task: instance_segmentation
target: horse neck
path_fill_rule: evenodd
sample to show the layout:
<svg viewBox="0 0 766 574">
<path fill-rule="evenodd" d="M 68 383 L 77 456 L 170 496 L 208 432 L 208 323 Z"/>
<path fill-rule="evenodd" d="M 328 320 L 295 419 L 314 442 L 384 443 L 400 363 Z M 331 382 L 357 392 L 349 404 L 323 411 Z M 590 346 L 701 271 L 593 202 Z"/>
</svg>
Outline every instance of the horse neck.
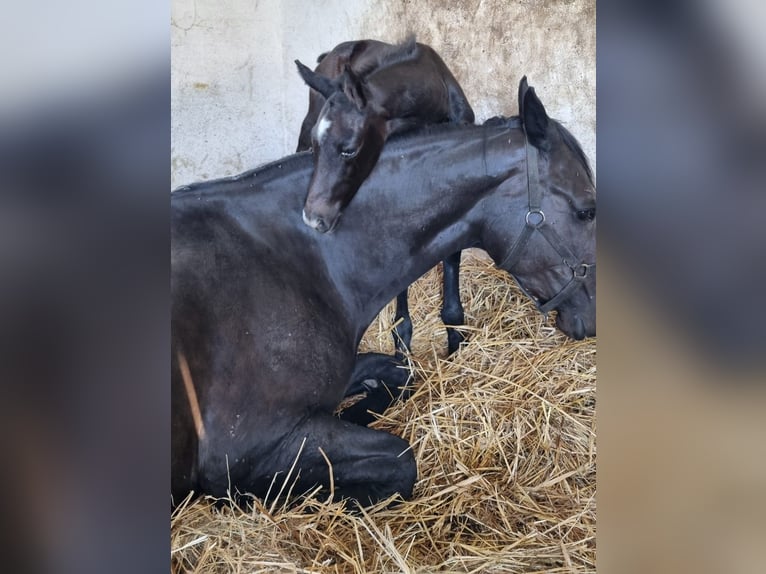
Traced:
<svg viewBox="0 0 766 574">
<path fill-rule="evenodd" d="M 484 199 L 503 181 L 512 176 L 523 173 L 523 134 L 506 131 L 493 133 L 485 140 L 476 137 L 467 143 L 440 139 L 418 151 L 389 149 L 385 151 L 374 171 L 346 209 L 336 230 L 321 241 L 329 272 L 349 312 L 356 314 L 364 328 L 389 301 L 437 263 L 453 253 L 471 246 L 480 247 L 484 220 L 494 215 L 483 210 Z"/>
</svg>

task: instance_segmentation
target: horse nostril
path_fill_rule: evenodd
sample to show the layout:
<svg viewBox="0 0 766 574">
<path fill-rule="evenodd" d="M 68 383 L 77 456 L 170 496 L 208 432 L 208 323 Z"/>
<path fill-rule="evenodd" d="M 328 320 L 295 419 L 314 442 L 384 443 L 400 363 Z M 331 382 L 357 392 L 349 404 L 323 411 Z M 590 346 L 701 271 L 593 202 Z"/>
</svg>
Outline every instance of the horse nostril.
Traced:
<svg viewBox="0 0 766 574">
<path fill-rule="evenodd" d="M 319 216 L 312 216 L 308 215 L 304 209 L 302 213 L 302 218 L 305 224 L 313 229 L 322 233 L 328 232 L 328 227 L 323 217 Z"/>
</svg>

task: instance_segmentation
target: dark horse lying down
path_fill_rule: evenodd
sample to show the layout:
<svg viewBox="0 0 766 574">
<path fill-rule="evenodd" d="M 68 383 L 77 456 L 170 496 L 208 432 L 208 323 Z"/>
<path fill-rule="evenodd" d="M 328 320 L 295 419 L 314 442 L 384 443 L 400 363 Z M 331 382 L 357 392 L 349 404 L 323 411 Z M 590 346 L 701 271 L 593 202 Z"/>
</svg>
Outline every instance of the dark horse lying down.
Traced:
<svg viewBox="0 0 766 574">
<path fill-rule="evenodd" d="M 315 73 L 296 60 L 300 75 L 311 88 L 308 112 L 302 124 L 297 151 L 314 149 L 314 169 L 303 211 L 305 223 L 321 232 L 331 231 L 337 224 L 341 214 L 375 166 L 384 144 L 389 137 L 424 125 L 447 122 L 458 124 L 473 124 L 474 113 L 459 84 L 437 53 L 429 46 L 417 43 L 412 38 L 401 45 L 393 45 L 371 40 L 344 42 L 321 57 Z M 448 255 L 444 262 L 444 287 L 441 317 L 447 328 L 449 353 L 455 352 L 464 337 L 450 326 L 464 324 L 464 314 L 459 295 L 459 274 L 460 252 Z M 397 297 L 396 333 L 394 339 L 397 349 L 410 348 L 412 325 L 408 310 L 407 289 Z"/>
<path fill-rule="evenodd" d="M 565 129 L 551 119 L 524 79 L 520 89 L 521 119 L 500 120 L 480 126 L 444 127 L 389 143 L 376 169 L 348 209 L 348 219 L 332 236 L 317 234 L 301 223 L 299 210 L 312 169 L 311 158 L 301 153 L 236 177 L 180 188 L 172 194 L 172 492 L 175 503 L 192 490 L 219 496 L 240 491 L 264 497 L 273 481 L 276 493 L 292 467 L 293 494 L 302 493 L 317 485 L 368 505 L 396 493 L 410 498 L 417 473 L 415 461 L 407 441 L 333 416 L 334 409 L 350 390 L 358 390 L 357 346 L 367 326 L 390 298 L 451 252 L 472 246 L 480 247 L 513 276 L 544 312 L 557 309 L 557 326 L 568 335 L 577 339 L 595 334 L 595 193 L 591 173 L 580 147 Z M 363 403 L 378 411 L 391 403 L 388 387 L 372 389 Z M 387 382 L 391 364 L 375 356 L 365 366 Z"/>
</svg>

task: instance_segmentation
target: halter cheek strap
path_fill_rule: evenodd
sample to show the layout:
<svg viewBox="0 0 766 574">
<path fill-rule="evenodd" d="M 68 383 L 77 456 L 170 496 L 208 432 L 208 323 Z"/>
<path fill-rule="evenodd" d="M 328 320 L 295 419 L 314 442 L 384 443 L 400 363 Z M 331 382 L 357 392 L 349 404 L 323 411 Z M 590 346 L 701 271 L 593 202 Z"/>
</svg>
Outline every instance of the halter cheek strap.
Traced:
<svg viewBox="0 0 766 574">
<path fill-rule="evenodd" d="M 538 150 L 525 139 L 528 195 L 528 211 L 525 217 L 525 225 L 509 252 L 499 266 L 504 269 L 510 270 L 518 263 L 522 251 L 526 246 L 535 230 L 545 223 L 545 213 L 540 209 L 541 195 L 541 187 L 539 181 Z"/>
<path fill-rule="evenodd" d="M 573 292 L 589 276 L 590 270 L 595 268 L 595 264 L 587 264 L 578 259 L 564 243 L 553 227 L 546 225 L 545 215 L 541 208 L 542 185 L 540 183 L 538 155 L 538 150 L 527 140 L 525 131 L 525 141 L 527 172 L 528 198 L 528 210 L 525 216 L 525 225 L 506 256 L 498 266 L 510 272 L 520 260 L 522 252 L 530 240 L 535 231 L 539 232 L 562 258 L 562 262 L 572 271 L 572 276 L 565 286 L 554 296 L 546 302 L 542 303 L 528 293 L 535 302 L 539 311 L 546 315 L 570 297 Z"/>
</svg>

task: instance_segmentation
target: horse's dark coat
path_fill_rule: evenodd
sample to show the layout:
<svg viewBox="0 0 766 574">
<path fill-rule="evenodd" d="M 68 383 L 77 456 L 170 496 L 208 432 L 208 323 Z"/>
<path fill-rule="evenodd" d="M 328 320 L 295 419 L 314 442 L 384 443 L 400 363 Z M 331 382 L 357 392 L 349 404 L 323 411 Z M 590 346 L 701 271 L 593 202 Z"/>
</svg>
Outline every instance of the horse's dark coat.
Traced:
<svg viewBox="0 0 766 574">
<path fill-rule="evenodd" d="M 304 207 L 304 221 L 319 231 L 328 232 L 337 224 L 341 213 L 373 169 L 384 144 L 389 137 L 426 125 L 445 122 L 460 124 L 474 123 L 474 113 L 459 84 L 437 53 L 429 46 L 416 43 L 413 37 L 399 46 L 372 40 L 345 42 L 321 56 L 314 72 L 296 61 L 301 76 L 311 87 L 308 112 L 302 123 L 297 152 L 313 148 L 315 165 Z M 459 272 L 460 252 L 448 256 L 444 262 L 444 302 L 441 315 L 447 327 L 449 353 L 455 352 L 464 337 L 450 325 L 463 325 L 464 315 L 459 296 Z M 397 297 L 397 328 L 394 338 L 398 349 L 409 348 L 413 327 L 408 312 L 407 290 Z"/>
<path fill-rule="evenodd" d="M 331 481 L 325 454 L 331 465 L 336 497 L 352 497 L 366 504 L 396 493 L 410 497 L 416 477 L 415 459 L 405 440 L 339 419 L 331 414 L 347 392 L 369 378 L 368 368 L 386 378 L 387 360 L 375 358 L 355 371 L 357 346 L 367 326 L 390 298 L 451 252 L 472 246 L 483 248 L 496 261 L 502 261 L 524 225 L 527 202 L 525 136 L 517 121 L 494 125 L 442 128 L 396 140 L 383 152 L 377 168 L 348 209 L 348 218 L 331 236 L 316 233 L 301 222 L 300 209 L 313 166 L 309 154 L 295 155 L 234 178 L 193 185 L 175 191 L 171 197 L 172 271 L 172 495 L 176 503 L 190 490 L 221 496 L 229 489 L 264 497 L 271 486 L 273 498 L 297 458 L 289 483 L 295 480 L 294 495 L 318 485 L 328 489 Z M 542 133 L 530 134 L 549 151 L 540 153 L 539 168 L 543 186 L 542 209 L 561 240 L 584 262 L 595 262 L 595 222 L 577 214 L 595 208 L 595 191 L 586 165 L 551 120 Z M 548 300 L 571 278 L 571 269 L 543 239 L 534 238 L 510 273 L 533 298 Z M 575 338 L 595 334 L 595 278 L 592 274 L 558 308 L 557 325 Z M 179 363 L 182 356 L 188 362 L 191 384 L 199 404 L 202 434 L 197 432 Z M 527 125 L 544 125 L 525 111 Z"/>
</svg>

